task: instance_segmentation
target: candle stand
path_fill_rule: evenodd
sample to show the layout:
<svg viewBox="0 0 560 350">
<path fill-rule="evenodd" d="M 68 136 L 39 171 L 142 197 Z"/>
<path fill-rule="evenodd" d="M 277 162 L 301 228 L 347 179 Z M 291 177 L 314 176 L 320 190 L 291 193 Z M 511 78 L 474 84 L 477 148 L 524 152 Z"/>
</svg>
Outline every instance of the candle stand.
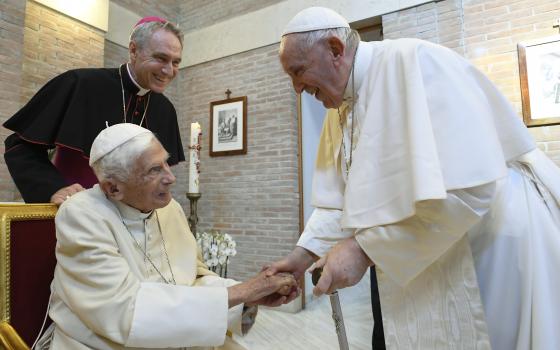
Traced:
<svg viewBox="0 0 560 350">
<path fill-rule="evenodd" d="M 187 193 L 186 195 L 190 202 L 190 214 L 188 218 L 188 221 L 190 229 L 193 235 L 196 237 L 196 227 L 198 222 L 197 209 L 197 202 L 200 197 L 201 197 L 201 193 Z"/>
</svg>

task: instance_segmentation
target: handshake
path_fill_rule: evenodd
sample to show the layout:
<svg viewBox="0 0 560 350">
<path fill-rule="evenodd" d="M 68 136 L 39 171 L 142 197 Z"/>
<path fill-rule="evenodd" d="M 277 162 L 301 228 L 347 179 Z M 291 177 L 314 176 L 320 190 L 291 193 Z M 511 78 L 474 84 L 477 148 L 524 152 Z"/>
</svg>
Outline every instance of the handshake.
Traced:
<svg viewBox="0 0 560 350">
<path fill-rule="evenodd" d="M 265 267 L 257 276 L 236 286 L 235 295 L 237 299 L 236 304 L 230 303 L 230 307 L 243 302 L 250 306 L 255 305 L 277 306 L 290 302 L 300 294 L 300 288 L 297 282 L 303 275 L 307 269 L 315 263 L 315 268 L 322 268 L 323 272 L 320 278 L 316 281 L 316 285 L 313 290 L 314 295 L 330 294 L 339 289 L 354 285 L 362 278 L 366 271 L 373 263 L 360 247 L 355 238 L 351 237 L 341 241 L 332 248 L 324 257 L 320 258 L 304 248 L 298 246 L 286 257 Z"/>
<path fill-rule="evenodd" d="M 288 303 L 295 299 L 299 295 L 300 291 L 297 281 L 293 274 L 285 272 L 279 272 L 272 275 L 266 267 L 254 277 L 244 282 L 228 287 L 229 308 L 244 302 L 245 306 L 251 306 L 260 305 L 273 307 Z"/>
<path fill-rule="evenodd" d="M 315 263 L 315 268 L 322 268 L 323 272 L 312 292 L 316 295 L 330 294 L 339 289 L 354 285 L 362 278 L 366 271 L 373 263 L 360 247 L 356 240 L 352 237 L 343 240 L 334 246 L 324 257 L 320 258 L 304 248 L 298 246 L 286 257 L 265 267 L 258 275 L 242 283 L 228 289 L 230 296 L 235 298 L 233 305 L 230 297 L 230 307 L 242 303 L 249 306 L 254 305 L 277 306 L 290 302 L 300 294 L 300 288 L 297 282 L 309 267 Z"/>
<path fill-rule="evenodd" d="M 293 252 L 286 257 L 269 265 L 264 266 L 260 273 L 254 277 L 244 282 L 228 288 L 229 302 L 229 306 L 231 307 L 244 302 L 246 306 L 261 305 L 273 307 L 288 303 L 295 299 L 301 291 L 298 281 L 303 275 L 306 269 L 310 267 L 317 258 L 315 255 L 301 247 L 296 247 Z"/>
</svg>

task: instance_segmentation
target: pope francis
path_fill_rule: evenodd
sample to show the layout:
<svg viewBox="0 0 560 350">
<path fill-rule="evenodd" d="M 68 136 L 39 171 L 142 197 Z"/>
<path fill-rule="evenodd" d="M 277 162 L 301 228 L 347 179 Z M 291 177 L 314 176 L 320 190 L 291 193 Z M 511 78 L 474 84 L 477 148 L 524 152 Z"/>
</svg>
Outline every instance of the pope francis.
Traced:
<svg viewBox="0 0 560 350">
<path fill-rule="evenodd" d="M 540 151 L 509 102 L 490 80 L 465 59 L 450 49 L 429 42 L 406 38 L 365 43 L 342 16 L 327 8 L 311 7 L 300 12 L 287 24 L 281 39 L 279 55 L 283 69 L 289 76 L 297 93 L 310 92 L 328 108 L 318 149 L 311 202 L 315 208 L 295 249 L 284 259 L 272 265 L 270 271 L 291 271 L 298 277 L 316 258 L 323 272 L 313 292 L 318 295 L 356 284 L 370 266 L 374 266 L 378 281 L 382 328 L 380 346 L 374 348 L 427 350 L 442 349 L 547 350 L 560 349 L 560 305 L 558 294 L 560 279 L 556 270 L 560 263 L 560 169 Z"/>
<path fill-rule="evenodd" d="M 256 305 L 279 305 L 294 299 L 297 293 L 295 278 L 288 274 L 267 277 L 264 272 L 243 283 L 218 277 L 203 264 L 181 206 L 171 198 L 170 187 L 176 181 L 167 163 L 168 154 L 151 131 L 130 123 L 123 123 L 109 127 L 101 132 L 93 142 L 89 162 L 99 180 L 99 184 L 88 190 L 75 194 L 61 206 L 56 217 L 57 244 L 56 249 L 57 264 L 53 281 L 49 314 L 54 322 L 41 339 L 39 348 L 62 349 L 97 349 L 174 348 L 205 349 L 233 341 L 226 339 L 226 330 L 240 333 L 243 310 Z"/>
</svg>

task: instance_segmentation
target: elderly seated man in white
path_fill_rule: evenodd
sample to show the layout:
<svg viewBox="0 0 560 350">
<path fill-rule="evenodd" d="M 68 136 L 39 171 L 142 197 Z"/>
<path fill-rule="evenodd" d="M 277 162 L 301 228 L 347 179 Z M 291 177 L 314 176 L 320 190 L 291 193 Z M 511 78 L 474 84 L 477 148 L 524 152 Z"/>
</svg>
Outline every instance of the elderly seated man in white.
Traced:
<svg viewBox="0 0 560 350">
<path fill-rule="evenodd" d="M 49 315 L 54 322 L 41 340 L 42 348 L 61 349 L 200 348 L 219 346 L 225 343 L 227 329 L 240 333 L 243 306 L 264 305 L 275 306 L 292 300 L 298 292 L 295 279 L 289 274 L 267 277 L 263 272 L 243 283 L 218 277 L 203 264 L 194 238 L 190 231 L 182 207 L 171 198 L 170 187 L 176 181 L 167 163 L 168 154 L 152 132 L 136 125 L 123 123 L 109 127 L 100 133 L 93 143 L 89 161 L 100 183 L 92 188 L 76 194 L 62 204 L 56 217 L 57 245 L 56 250 L 57 264 L 53 281 Z"/>
</svg>

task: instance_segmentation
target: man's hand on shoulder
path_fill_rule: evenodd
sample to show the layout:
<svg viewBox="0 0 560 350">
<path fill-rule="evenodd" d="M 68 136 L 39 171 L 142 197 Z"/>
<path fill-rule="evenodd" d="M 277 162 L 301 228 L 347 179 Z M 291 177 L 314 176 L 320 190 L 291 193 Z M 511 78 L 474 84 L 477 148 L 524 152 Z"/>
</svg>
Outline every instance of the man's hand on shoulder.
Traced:
<svg viewBox="0 0 560 350">
<path fill-rule="evenodd" d="M 76 183 L 75 184 L 59 189 L 58 191 L 51 196 L 50 202 L 55 204 L 60 206 L 63 202 L 74 194 L 79 192 L 85 190 L 80 184 Z"/>
</svg>

